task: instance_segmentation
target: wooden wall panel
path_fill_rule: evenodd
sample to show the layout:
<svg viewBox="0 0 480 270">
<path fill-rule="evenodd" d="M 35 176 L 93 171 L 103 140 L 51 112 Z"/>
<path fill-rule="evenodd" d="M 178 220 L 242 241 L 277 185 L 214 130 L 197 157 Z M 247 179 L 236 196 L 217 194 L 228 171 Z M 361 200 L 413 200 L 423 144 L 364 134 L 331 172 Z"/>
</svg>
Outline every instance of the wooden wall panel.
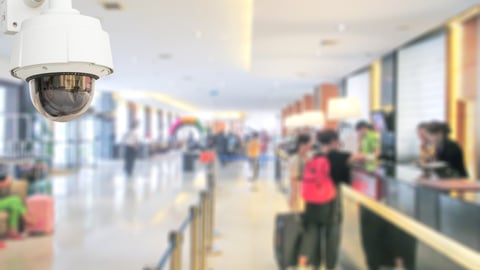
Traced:
<svg viewBox="0 0 480 270">
<path fill-rule="evenodd" d="M 324 84 L 320 86 L 320 109 L 325 115 L 327 118 L 328 108 L 328 101 L 332 98 L 340 97 L 339 96 L 339 90 L 337 85 L 331 84 Z M 335 129 L 338 127 L 336 121 L 328 121 L 328 117 L 324 128 Z"/>
<path fill-rule="evenodd" d="M 302 101 L 297 101 L 294 103 L 294 107 L 293 114 L 300 114 L 303 110 Z"/>
<path fill-rule="evenodd" d="M 479 83 L 478 75 L 479 69 L 479 17 L 477 16 L 462 23 L 461 66 L 461 87 L 459 93 L 457 119 L 457 138 L 459 143 L 463 146 L 466 163 L 471 175 L 475 177 L 478 173 L 478 158 L 477 147 L 478 143 L 477 138 L 474 134 L 478 132 L 478 125 L 479 115 L 474 113 L 478 104 L 477 99 L 478 95 Z"/>
<path fill-rule="evenodd" d="M 303 101 L 303 105 L 302 107 L 303 111 L 308 111 L 315 110 L 315 107 L 314 96 L 310 94 L 308 94 L 304 96 Z"/>
<path fill-rule="evenodd" d="M 478 48 L 479 44 L 478 39 L 478 18 L 474 18 L 464 23 L 463 28 L 462 60 L 462 86 L 460 96 L 463 99 L 469 100 L 473 100 L 477 97 L 478 83 Z"/>
</svg>

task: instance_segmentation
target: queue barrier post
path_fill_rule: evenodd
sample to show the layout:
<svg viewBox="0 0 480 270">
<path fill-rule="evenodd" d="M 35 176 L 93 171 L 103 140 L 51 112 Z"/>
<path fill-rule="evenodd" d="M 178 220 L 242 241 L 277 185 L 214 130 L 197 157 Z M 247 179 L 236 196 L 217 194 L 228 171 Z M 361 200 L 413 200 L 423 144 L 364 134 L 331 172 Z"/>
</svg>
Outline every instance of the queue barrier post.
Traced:
<svg viewBox="0 0 480 270">
<path fill-rule="evenodd" d="M 212 225 L 212 192 L 213 191 L 209 190 L 207 192 L 207 197 L 206 206 L 208 210 L 207 213 L 207 229 L 206 233 L 207 241 L 207 252 L 209 252 L 212 250 L 213 246 L 213 242 Z"/>
<path fill-rule="evenodd" d="M 181 270 L 182 268 L 182 257 L 183 237 L 183 233 L 181 232 L 171 232 L 170 235 L 170 243 L 174 246 L 173 251 L 170 263 L 170 270 Z"/>
<path fill-rule="evenodd" d="M 190 225 L 190 270 L 206 270 L 208 265 L 207 258 L 209 252 L 213 252 L 215 221 L 215 176 L 213 167 L 209 167 L 207 173 L 207 188 L 200 193 L 200 201 L 198 205 L 191 206 L 188 218 L 178 231 L 172 231 L 169 235 L 168 241 L 171 248 L 167 251 L 156 269 L 163 270 L 167 264 L 169 258 L 170 264 L 170 270 L 182 270 L 182 255 L 184 236 L 184 232 Z M 154 269 L 152 268 L 143 268 L 146 269 Z"/>
<path fill-rule="evenodd" d="M 212 172 L 209 172 L 207 178 L 208 182 L 209 198 L 209 226 L 208 230 L 209 244 L 209 248 L 212 249 L 214 240 L 215 232 L 215 186 L 214 177 Z"/>
<path fill-rule="evenodd" d="M 199 219 L 200 217 L 199 212 L 199 207 L 197 206 L 193 206 L 190 208 L 191 222 L 190 232 L 191 258 L 191 270 L 201 270 L 199 269 L 200 257 L 200 249 L 199 242 L 200 244 L 199 238 L 200 226 Z"/>
<path fill-rule="evenodd" d="M 201 193 L 200 208 L 201 216 L 200 220 L 199 220 L 201 224 L 200 227 L 201 236 L 200 247 L 200 270 L 205 270 L 207 267 L 207 258 L 208 240 L 207 236 L 208 216 L 208 206 L 207 202 L 208 198 L 208 193 L 204 191 Z"/>
</svg>

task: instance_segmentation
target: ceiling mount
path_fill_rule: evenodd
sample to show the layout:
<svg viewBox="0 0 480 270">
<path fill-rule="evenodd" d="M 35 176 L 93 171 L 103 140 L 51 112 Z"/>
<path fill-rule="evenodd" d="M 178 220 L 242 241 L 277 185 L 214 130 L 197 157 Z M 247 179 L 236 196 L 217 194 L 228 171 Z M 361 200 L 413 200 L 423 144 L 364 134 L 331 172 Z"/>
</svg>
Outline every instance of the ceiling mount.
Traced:
<svg viewBox="0 0 480 270">
<path fill-rule="evenodd" d="M 123 10 L 123 7 L 121 3 L 114 1 L 102 1 L 101 3 L 104 9 L 107 10 L 112 11 L 116 11 Z"/>
<path fill-rule="evenodd" d="M 169 53 L 161 53 L 159 54 L 158 55 L 158 59 L 166 61 L 167 60 L 169 60 L 173 58 L 173 55 Z"/>
<path fill-rule="evenodd" d="M 336 39 L 324 39 L 320 41 L 320 45 L 323 47 L 332 47 L 338 45 L 339 41 Z"/>
</svg>

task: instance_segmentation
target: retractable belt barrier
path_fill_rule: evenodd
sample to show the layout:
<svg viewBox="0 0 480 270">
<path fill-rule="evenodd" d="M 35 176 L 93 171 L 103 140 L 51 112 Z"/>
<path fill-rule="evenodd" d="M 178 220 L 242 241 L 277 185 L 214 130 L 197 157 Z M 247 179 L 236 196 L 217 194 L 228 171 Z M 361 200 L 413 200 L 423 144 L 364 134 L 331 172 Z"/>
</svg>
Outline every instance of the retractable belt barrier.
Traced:
<svg viewBox="0 0 480 270">
<path fill-rule="evenodd" d="M 207 270 L 207 257 L 210 251 L 212 251 L 214 242 L 215 198 L 215 182 L 216 180 L 213 163 L 207 166 L 207 188 L 200 193 L 200 202 L 196 205 L 190 207 L 189 214 L 178 230 L 170 232 L 168 239 L 168 247 L 161 259 L 155 268 L 144 268 L 150 270 L 178 270 L 182 269 L 183 251 L 183 244 L 188 228 L 190 236 L 190 270 Z"/>
<path fill-rule="evenodd" d="M 389 207 L 358 192 L 347 186 L 343 186 L 342 189 L 343 198 L 359 204 L 368 209 L 397 227 L 408 233 L 444 256 L 457 263 L 466 269 L 476 270 L 480 269 L 480 254 L 473 250 L 457 242 L 417 221 Z"/>
</svg>

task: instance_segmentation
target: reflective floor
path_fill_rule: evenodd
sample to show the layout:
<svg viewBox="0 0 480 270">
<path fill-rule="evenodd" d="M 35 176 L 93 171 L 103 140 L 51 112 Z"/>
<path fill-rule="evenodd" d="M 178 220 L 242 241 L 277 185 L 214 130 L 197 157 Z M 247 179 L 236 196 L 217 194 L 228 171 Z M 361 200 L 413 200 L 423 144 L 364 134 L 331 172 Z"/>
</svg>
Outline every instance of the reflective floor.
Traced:
<svg viewBox="0 0 480 270">
<path fill-rule="evenodd" d="M 51 236 L 43 236 L 15 242 L 7 241 L 7 248 L 0 251 L 0 270 L 31 270 L 58 269 L 64 270 L 107 269 L 124 270 L 139 269 L 156 264 L 167 245 L 167 235 L 170 230 L 178 228 L 187 215 L 189 206 L 198 201 L 198 193 L 205 185 L 204 170 L 200 169 L 194 174 L 182 174 L 180 158 L 174 155 L 137 163 L 135 176 L 129 180 L 123 174 L 121 162 L 100 163 L 97 168 L 85 169 L 74 175 L 54 177 L 53 186 L 56 208 L 56 232 Z M 285 195 L 280 192 L 273 180 L 273 169 L 270 164 L 262 169 L 261 180 L 257 183 L 255 193 L 251 189 L 251 185 L 246 179 L 248 175 L 248 167 L 242 163 L 236 163 L 219 170 L 218 176 L 217 215 L 217 227 L 222 236 L 215 242 L 223 255 L 210 259 L 211 269 L 243 270 L 248 269 L 277 269 L 273 254 L 273 223 L 275 214 L 287 210 L 287 201 Z M 347 249 L 342 256 L 341 269 L 363 269 L 351 266 L 363 262 L 358 250 Z M 344 242 L 349 240 L 349 231 L 358 230 L 344 225 L 347 230 L 344 238 Z"/>
<path fill-rule="evenodd" d="M 197 190 L 204 186 L 204 178 L 193 175 L 181 175 L 179 157 L 169 156 L 146 162 L 138 162 L 136 169 L 136 175 L 130 180 L 124 176 L 121 162 L 102 163 L 95 169 L 86 169 L 74 175 L 57 177 L 53 179 L 56 215 L 56 230 L 53 236 L 32 238 L 16 242 L 8 241 L 6 249 L 0 251 L 0 269 L 39 269 L 139 269 L 148 264 L 157 261 L 166 245 L 166 235 L 168 231 L 179 224 L 186 214 L 187 208 L 196 198 Z"/>
</svg>

